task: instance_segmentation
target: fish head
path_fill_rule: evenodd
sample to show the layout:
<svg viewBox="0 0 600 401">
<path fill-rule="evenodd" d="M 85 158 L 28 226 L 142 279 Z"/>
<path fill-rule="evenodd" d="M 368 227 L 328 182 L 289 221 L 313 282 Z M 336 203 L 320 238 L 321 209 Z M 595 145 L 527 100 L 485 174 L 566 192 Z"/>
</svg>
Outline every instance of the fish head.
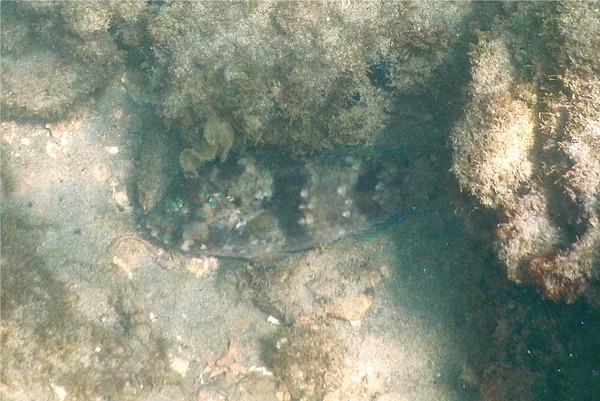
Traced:
<svg viewBox="0 0 600 401">
<path fill-rule="evenodd" d="M 234 203 L 218 192 L 209 192 L 200 187 L 189 185 L 179 190 L 172 191 L 144 216 L 143 225 L 152 238 L 162 245 L 197 256 L 212 256 L 221 254 L 223 248 L 237 222 L 238 213 Z"/>
<path fill-rule="evenodd" d="M 146 214 L 143 219 L 143 226 L 150 236 L 159 242 L 168 245 L 176 245 L 182 242 L 183 234 L 182 227 L 189 221 L 193 206 L 190 201 L 180 194 L 173 194 L 165 197 Z"/>
</svg>

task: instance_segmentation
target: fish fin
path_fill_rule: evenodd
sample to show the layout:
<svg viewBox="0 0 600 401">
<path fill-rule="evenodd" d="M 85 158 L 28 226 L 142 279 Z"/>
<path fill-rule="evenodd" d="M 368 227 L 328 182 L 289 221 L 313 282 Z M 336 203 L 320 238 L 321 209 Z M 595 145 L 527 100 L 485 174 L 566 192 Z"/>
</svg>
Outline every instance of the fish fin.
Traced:
<svg viewBox="0 0 600 401">
<path fill-rule="evenodd" d="M 408 217 L 413 210 L 413 208 L 408 208 L 394 215 L 374 223 L 373 224 L 357 233 L 357 237 L 363 242 L 366 242 L 374 239 L 389 232 L 398 224 Z"/>
<path fill-rule="evenodd" d="M 278 224 L 277 219 L 269 210 L 264 210 L 251 217 L 241 229 L 239 233 L 240 237 L 245 239 L 254 238 L 284 239 L 283 233 L 281 231 Z"/>
</svg>

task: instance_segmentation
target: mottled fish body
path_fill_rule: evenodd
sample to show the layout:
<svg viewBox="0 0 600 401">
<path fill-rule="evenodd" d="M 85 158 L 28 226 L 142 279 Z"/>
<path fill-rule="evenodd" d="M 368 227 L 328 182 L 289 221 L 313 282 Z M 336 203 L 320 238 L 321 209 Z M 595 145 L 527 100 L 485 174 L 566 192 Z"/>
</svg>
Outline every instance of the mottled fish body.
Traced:
<svg viewBox="0 0 600 401">
<path fill-rule="evenodd" d="M 167 246 L 195 256 L 218 256 L 242 258 L 259 261 L 273 261 L 297 252 L 336 241 L 346 236 L 371 231 L 392 221 L 400 214 L 403 207 L 400 193 L 403 166 L 398 158 L 381 152 L 362 150 L 341 150 L 295 158 L 276 156 L 269 152 L 249 155 L 222 163 L 209 163 L 200 169 L 198 178 L 185 180 L 145 216 L 144 223 L 154 238 Z"/>
</svg>

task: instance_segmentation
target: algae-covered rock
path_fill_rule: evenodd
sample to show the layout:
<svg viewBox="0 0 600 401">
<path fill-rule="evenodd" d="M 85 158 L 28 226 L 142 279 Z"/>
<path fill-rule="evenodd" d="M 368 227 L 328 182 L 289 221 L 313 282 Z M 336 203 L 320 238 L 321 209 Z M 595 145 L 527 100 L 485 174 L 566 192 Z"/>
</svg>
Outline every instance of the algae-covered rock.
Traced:
<svg viewBox="0 0 600 401">
<path fill-rule="evenodd" d="M 460 37 L 461 22 L 470 9 L 464 4 L 441 8 L 432 3 L 378 3 L 366 2 L 276 2 L 242 3 L 199 2 L 169 3 L 162 5 L 150 19 L 148 29 L 152 39 L 156 65 L 151 72 L 163 118 L 181 131 L 188 140 L 199 132 L 214 111 L 232 124 L 247 145 L 274 144 L 293 148 L 316 149 L 338 145 L 372 143 L 385 122 L 392 88 L 403 93 L 418 92 L 453 50 Z"/>
<path fill-rule="evenodd" d="M 2 4 L 2 106 L 4 116 L 12 118 L 31 118 L 60 119 L 82 103 L 89 101 L 89 95 L 112 82 L 113 78 L 124 72 L 124 53 L 117 43 L 127 37 L 130 44 L 135 42 L 135 32 L 139 32 L 139 16 L 144 11 L 145 3 L 140 1 L 91 3 L 71 2 L 45 2 L 32 1 Z M 127 32 L 120 40 L 118 32 Z"/>
<path fill-rule="evenodd" d="M 514 200 L 515 190 L 531 179 L 534 167 L 529 157 L 534 145 L 534 117 L 532 108 L 527 102 L 512 94 L 516 89 L 514 72 L 505 43 L 500 40 L 492 40 L 482 42 L 476 50 L 473 71 L 473 81 L 470 87 L 473 98 L 466 111 L 465 116 L 455 128 L 453 139 L 454 151 L 454 170 L 461 185 L 465 186 L 480 199 L 484 205 L 494 207 Z M 530 89 L 522 87 L 519 91 L 521 95 Z"/>
<path fill-rule="evenodd" d="M 498 255 L 508 268 L 508 275 L 513 281 L 534 283 L 547 298 L 573 301 L 584 294 L 592 297 L 597 293 L 600 276 L 600 134 L 600 73 L 598 37 L 600 30 L 600 9 L 596 3 L 561 5 L 535 4 L 519 5 L 510 16 L 498 21 L 489 34 L 482 34 L 471 52 L 473 80 L 469 87 L 471 99 L 464 116 L 454 129 L 452 140 L 454 155 L 453 169 L 461 186 L 476 196 L 482 204 L 497 209 L 503 220 L 497 231 Z"/>
</svg>

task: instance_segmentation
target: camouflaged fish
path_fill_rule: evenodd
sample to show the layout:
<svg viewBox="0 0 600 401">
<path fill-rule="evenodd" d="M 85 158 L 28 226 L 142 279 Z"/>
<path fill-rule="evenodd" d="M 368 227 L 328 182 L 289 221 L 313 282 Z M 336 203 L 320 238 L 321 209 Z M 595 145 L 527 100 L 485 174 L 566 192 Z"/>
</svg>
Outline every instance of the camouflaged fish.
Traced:
<svg viewBox="0 0 600 401">
<path fill-rule="evenodd" d="M 163 244 L 194 256 L 218 256 L 242 258 L 257 261 L 274 261 L 296 252 L 333 242 L 349 235 L 371 233 L 399 218 L 403 209 L 400 191 L 403 175 L 403 164 L 397 157 L 373 150 L 341 150 L 295 158 L 285 157 L 268 152 L 252 154 L 239 158 L 231 158 L 223 163 L 211 162 L 199 168 L 199 177 L 185 180 L 145 216 L 144 223 L 154 238 Z"/>
</svg>

